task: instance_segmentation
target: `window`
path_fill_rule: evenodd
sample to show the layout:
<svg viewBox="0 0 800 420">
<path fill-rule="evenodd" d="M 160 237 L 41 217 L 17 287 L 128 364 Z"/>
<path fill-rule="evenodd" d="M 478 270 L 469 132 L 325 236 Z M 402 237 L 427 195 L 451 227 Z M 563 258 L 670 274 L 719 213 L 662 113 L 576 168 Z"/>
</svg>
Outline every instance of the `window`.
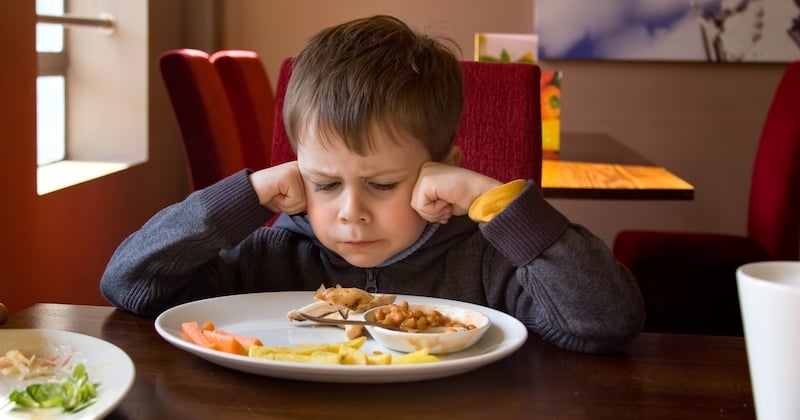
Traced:
<svg viewBox="0 0 800 420">
<path fill-rule="evenodd" d="M 39 74 L 37 78 L 37 165 L 43 165 L 65 159 L 66 141 L 66 87 L 65 79 L 67 67 L 63 25 L 39 23 L 36 27 L 36 47 L 39 59 Z M 64 11 L 64 0 L 36 0 L 36 10 L 37 14 L 56 15 L 62 15 Z"/>
<path fill-rule="evenodd" d="M 36 32 L 39 69 L 37 80 L 37 194 L 44 195 L 113 174 L 147 161 L 148 136 L 147 31 L 148 2 L 139 1 L 113 0 L 99 2 L 95 0 L 36 0 L 37 23 Z"/>
</svg>

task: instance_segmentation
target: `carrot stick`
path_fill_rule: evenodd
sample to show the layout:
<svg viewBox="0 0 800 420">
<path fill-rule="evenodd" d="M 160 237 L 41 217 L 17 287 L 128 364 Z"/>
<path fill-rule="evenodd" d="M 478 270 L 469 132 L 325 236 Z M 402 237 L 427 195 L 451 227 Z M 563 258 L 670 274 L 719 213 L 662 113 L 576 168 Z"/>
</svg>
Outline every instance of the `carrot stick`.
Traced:
<svg viewBox="0 0 800 420">
<path fill-rule="evenodd" d="M 246 349 L 250 349 L 248 348 L 253 345 L 263 346 L 263 344 L 258 338 L 236 335 L 234 335 L 235 339 Z"/>
<path fill-rule="evenodd" d="M 217 344 L 219 350 L 229 353 L 242 355 L 247 354 L 247 350 L 239 343 L 234 336 L 226 333 L 221 333 L 218 331 L 203 330 L 203 335 L 211 342 Z"/>
<path fill-rule="evenodd" d="M 181 324 L 182 335 L 186 340 L 204 347 L 217 350 L 224 351 L 229 353 L 247 355 L 249 348 L 253 345 L 264 345 L 258 338 L 236 335 L 216 328 L 213 322 L 209 320 L 204 322 L 201 328 L 196 321 L 188 321 Z"/>
<path fill-rule="evenodd" d="M 222 334 L 233 336 L 245 349 L 249 349 L 249 347 L 253 345 L 257 345 L 261 346 L 264 344 L 257 338 L 234 334 L 224 331 L 225 330 L 216 329 L 215 332 Z"/>
<path fill-rule="evenodd" d="M 203 333 L 196 321 L 188 321 L 181 324 L 181 329 L 184 335 L 192 342 L 201 346 L 212 349 L 218 349 L 219 347 L 217 344 L 213 343 L 206 338 Z"/>
</svg>

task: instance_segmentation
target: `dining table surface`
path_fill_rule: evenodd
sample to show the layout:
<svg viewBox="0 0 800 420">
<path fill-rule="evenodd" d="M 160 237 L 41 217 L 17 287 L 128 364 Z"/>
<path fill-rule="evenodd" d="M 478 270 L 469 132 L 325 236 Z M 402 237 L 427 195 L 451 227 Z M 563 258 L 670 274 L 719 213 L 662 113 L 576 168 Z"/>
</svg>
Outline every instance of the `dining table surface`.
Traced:
<svg viewBox="0 0 800 420">
<path fill-rule="evenodd" d="M 593 199 L 664 200 L 692 200 L 694 196 L 694 186 L 665 167 L 655 164 L 626 146 L 611 136 L 603 133 L 567 133 L 561 133 L 560 148 L 558 152 L 543 152 L 541 189 L 544 197 L 551 198 Z"/>
<path fill-rule="evenodd" d="M 240 418 L 385 419 L 583 419 L 754 419 L 755 415 L 744 339 L 740 337 L 643 333 L 615 354 L 587 354 L 563 350 L 547 343 L 533 333 L 515 353 L 500 360 L 464 373 L 438 379 L 391 383 L 331 383 L 283 379 L 235 370 L 204 360 L 165 341 L 154 328 L 154 320 L 105 306 L 40 303 L 11 315 L 2 329 L 53 329 L 71 331 L 98 338 L 113 344 L 128 354 L 135 366 L 135 377 L 132 387 L 107 419 L 236 419 Z"/>
</svg>

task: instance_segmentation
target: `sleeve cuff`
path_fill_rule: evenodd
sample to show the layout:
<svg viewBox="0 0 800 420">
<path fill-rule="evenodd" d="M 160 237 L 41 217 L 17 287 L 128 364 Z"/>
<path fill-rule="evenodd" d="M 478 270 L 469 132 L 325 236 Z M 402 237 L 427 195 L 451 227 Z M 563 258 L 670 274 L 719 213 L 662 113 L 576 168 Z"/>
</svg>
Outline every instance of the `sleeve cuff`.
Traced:
<svg viewBox="0 0 800 420">
<path fill-rule="evenodd" d="M 473 202 L 468 211 L 468 216 L 472 221 L 485 223 L 491 220 L 508 206 L 523 190 L 526 184 L 524 180 L 519 179 L 499 186 L 483 193 Z"/>
</svg>

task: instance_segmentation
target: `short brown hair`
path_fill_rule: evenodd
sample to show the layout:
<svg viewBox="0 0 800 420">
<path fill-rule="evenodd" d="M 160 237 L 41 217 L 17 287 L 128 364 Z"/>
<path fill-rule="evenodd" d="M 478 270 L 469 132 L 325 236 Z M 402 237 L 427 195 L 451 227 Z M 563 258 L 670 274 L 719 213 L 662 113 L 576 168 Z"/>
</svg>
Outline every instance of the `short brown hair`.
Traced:
<svg viewBox="0 0 800 420">
<path fill-rule="evenodd" d="M 296 150 L 300 132 L 305 131 L 325 141 L 331 141 L 331 137 L 339 137 L 350 150 L 363 155 L 373 146 L 372 131 L 376 127 L 394 139 L 399 134 L 407 134 L 420 141 L 434 160 L 441 160 L 447 155 L 455 135 L 463 104 L 463 90 L 461 70 L 456 54 L 457 48 L 449 39 L 433 37 L 416 32 L 400 20 L 390 16 L 379 15 L 352 21 L 325 29 L 312 38 L 304 49 L 293 60 L 292 74 L 287 89 L 284 106 L 284 121 L 292 147 Z"/>
</svg>

